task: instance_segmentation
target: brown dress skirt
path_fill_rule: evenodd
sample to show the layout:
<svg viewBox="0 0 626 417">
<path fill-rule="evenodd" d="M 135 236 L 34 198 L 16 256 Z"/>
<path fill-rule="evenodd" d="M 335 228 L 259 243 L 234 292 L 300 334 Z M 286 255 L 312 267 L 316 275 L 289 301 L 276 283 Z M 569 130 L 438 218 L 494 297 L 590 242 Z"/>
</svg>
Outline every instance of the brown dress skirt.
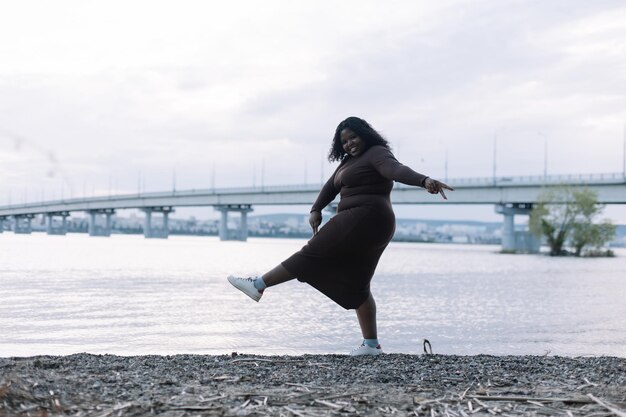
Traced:
<svg viewBox="0 0 626 417">
<path fill-rule="evenodd" d="M 284 267 L 301 281 L 309 284 L 346 309 L 357 309 L 370 295 L 370 283 L 381 255 L 393 236 L 395 229 L 395 218 L 388 195 L 365 194 L 342 198 L 337 212 L 301 250 L 281 263 Z"/>
</svg>

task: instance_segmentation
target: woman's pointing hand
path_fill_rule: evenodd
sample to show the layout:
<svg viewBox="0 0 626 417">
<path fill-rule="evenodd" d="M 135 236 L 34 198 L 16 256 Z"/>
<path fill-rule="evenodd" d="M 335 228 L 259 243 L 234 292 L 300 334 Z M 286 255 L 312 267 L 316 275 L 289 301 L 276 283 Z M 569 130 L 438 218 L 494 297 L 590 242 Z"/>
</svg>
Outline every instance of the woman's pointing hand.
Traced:
<svg viewBox="0 0 626 417">
<path fill-rule="evenodd" d="M 446 184 L 437 180 L 431 178 L 427 178 L 424 182 L 424 186 L 429 193 L 434 194 L 441 194 L 442 197 L 447 200 L 447 196 L 445 194 L 444 189 L 454 191 L 454 189 Z"/>
</svg>

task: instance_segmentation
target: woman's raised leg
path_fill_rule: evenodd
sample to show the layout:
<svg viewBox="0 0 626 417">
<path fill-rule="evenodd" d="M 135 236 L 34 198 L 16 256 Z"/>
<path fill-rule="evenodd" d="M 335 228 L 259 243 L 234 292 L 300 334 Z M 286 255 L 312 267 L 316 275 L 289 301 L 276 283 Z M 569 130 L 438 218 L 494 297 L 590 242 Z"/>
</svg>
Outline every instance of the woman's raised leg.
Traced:
<svg viewBox="0 0 626 417">
<path fill-rule="evenodd" d="M 268 272 L 262 275 L 261 279 L 262 278 L 266 286 L 269 287 L 291 280 L 295 278 L 281 263 L 274 268 Z"/>
<path fill-rule="evenodd" d="M 285 282 L 295 278 L 289 271 L 280 264 L 260 277 L 251 277 L 245 278 L 233 276 L 229 276 L 228 280 L 231 284 L 254 300 L 258 302 L 262 296 L 265 288 Z"/>
</svg>

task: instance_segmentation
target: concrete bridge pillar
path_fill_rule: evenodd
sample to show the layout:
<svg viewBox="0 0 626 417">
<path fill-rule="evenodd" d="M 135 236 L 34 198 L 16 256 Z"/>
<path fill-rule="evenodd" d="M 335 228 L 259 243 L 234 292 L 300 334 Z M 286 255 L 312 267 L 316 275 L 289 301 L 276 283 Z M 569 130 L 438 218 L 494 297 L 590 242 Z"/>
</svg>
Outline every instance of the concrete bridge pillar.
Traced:
<svg viewBox="0 0 626 417">
<path fill-rule="evenodd" d="M 111 234 L 111 227 L 112 223 L 111 218 L 115 213 L 115 209 L 97 209 L 95 210 L 90 210 L 87 212 L 89 215 L 89 236 L 100 236 L 109 237 Z M 100 225 L 98 220 L 101 216 L 105 216 L 104 225 Z"/>
<path fill-rule="evenodd" d="M 248 233 L 247 224 L 247 214 L 253 211 L 250 205 L 223 205 L 219 206 L 215 206 L 214 209 L 221 212 L 221 216 L 219 228 L 219 236 L 221 241 L 231 240 L 246 241 Z M 228 230 L 228 212 L 240 212 L 240 219 L 239 228 L 236 230 Z"/>
<path fill-rule="evenodd" d="M 152 211 L 149 209 L 144 209 L 144 220 L 144 224 L 143 229 L 144 233 L 144 237 L 149 238 L 151 237 L 151 233 L 152 229 L 151 224 L 151 217 Z"/>
<path fill-rule="evenodd" d="M 46 213 L 46 229 L 48 235 L 66 235 L 67 231 L 67 217 L 69 216 L 69 212 L 53 212 L 51 213 Z M 54 223 L 54 217 L 58 217 L 61 216 L 61 225 L 57 227 Z"/>
<path fill-rule="evenodd" d="M 497 204 L 495 208 L 496 212 L 504 215 L 502 235 L 502 252 L 527 253 L 535 253 L 539 252 L 541 240 L 531 234 L 528 230 L 522 231 L 515 231 L 514 215 L 529 215 L 532 210 L 532 203 L 510 203 L 508 204 Z"/>
<path fill-rule="evenodd" d="M 25 214 L 19 215 L 14 216 L 15 223 L 14 224 L 14 234 L 30 234 L 32 231 L 32 224 L 31 226 L 32 219 L 36 216 L 33 214 Z"/>
<path fill-rule="evenodd" d="M 167 239 L 169 235 L 169 223 L 168 218 L 170 213 L 174 212 L 174 210 L 171 206 L 169 207 L 154 207 L 144 208 L 141 210 L 145 212 L 144 225 L 144 234 L 145 238 L 160 238 Z M 158 228 L 155 228 L 152 221 L 152 212 L 162 213 L 162 227 Z"/>
<path fill-rule="evenodd" d="M 221 216 L 219 226 L 219 235 L 220 241 L 230 240 L 228 238 L 228 210 L 222 209 L 218 209 L 216 206 L 216 210 L 218 210 L 221 212 Z"/>
<path fill-rule="evenodd" d="M 0 216 L 0 233 L 3 233 L 4 229 L 4 221 L 6 220 L 6 216 Z"/>
</svg>

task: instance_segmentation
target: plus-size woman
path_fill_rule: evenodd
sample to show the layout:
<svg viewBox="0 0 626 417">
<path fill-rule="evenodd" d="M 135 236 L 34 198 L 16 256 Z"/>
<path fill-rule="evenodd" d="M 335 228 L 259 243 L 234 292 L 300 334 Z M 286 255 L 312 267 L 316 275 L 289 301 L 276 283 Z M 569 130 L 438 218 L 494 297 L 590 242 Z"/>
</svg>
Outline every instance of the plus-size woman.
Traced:
<svg viewBox="0 0 626 417">
<path fill-rule="evenodd" d="M 423 187 L 432 194 L 440 193 L 446 199 L 444 190 L 454 190 L 448 185 L 418 173 L 398 162 L 391 152 L 387 141 L 364 120 L 356 117 L 348 117 L 337 126 L 329 155 L 329 161 L 341 161 L 338 167 L 323 187 L 311 209 L 310 222 L 314 235 L 302 249 L 262 276 L 254 278 L 227 277 L 232 284 L 254 300 L 259 301 L 266 287 L 270 287 L 295 278 L 312 286 L 346 309 L 355 309 L 364 339 L 363 344 L 352 351 L 350 355 L 379 355 L 382 351 L 377 339 L 376 316 L 376 305 L 370 290 L 370 283 L 379 259 L 395 232 L 395 218 L 389 196 L 395 180 L 410 185 Z M 340 197 L 337 213 L 321 229 L 322 210 L 333 201 L 338 193 Z"/>
</svg>

